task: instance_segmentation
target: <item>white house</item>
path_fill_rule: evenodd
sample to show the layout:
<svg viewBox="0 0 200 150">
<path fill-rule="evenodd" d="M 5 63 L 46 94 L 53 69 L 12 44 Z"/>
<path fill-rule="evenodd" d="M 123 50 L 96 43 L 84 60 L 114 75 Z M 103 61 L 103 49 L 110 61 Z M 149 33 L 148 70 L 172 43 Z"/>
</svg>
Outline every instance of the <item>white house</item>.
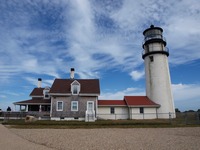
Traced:
<svg viewBox="0 0 200 150">
<path fill-rule="evenodd" d="M 153 119 L 158 118 L 157 114 L 157 110 L 160 106 L 152 101 L 146 96 L 124 96 L 124 99 L 122 100 L 98 100 L 98 115 L 99 119 Z"/>
</svg>

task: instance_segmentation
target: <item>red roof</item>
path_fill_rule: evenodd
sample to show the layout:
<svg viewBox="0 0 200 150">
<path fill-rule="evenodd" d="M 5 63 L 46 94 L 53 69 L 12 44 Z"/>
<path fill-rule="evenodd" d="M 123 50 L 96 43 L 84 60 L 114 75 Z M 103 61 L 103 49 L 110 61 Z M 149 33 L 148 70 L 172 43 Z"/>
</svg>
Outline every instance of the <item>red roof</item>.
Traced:
<svg viewBox="0 0 200 150">
<path fill-rule="evenodd" d="M 126 106 L 126 102 L 123 100 L 98 100 L 98 105 L 101 106 Z"/>
<path fill-rule="evenodd" d="M 43 104 L 49 104 L 50 105 L 51 104 L 51 100 L 50 99 L 36 98 L 32 98 L 34 99 L 26 100 L 13 103 L 16 105 L 21 105 L 25 104 L 23 105 L 30 104 L 36 105 Z"/>
<path fill-rule="evenodd" d="M 152 101 L 146 96 L 124 96 L 124 100 L 125 100 L 128 106 L 154 106 L 158 107 L 161 106 L 157 104 Z"/>
<path fill-rule="evenodd" d="M 100 94 L 100 90 L 99 81 L 98 79 L 76 79 L 80 84 L 80 94 L 98 94 L 98 95 Z M 53 84 L 51 88 L 49 93 L 56 93 L 60 94 L 58 93 L 65 94 L 71 94 L 71 83 L 76 80 L 74 79 L 55 79 Z"/>
<path fill-rule="evenodd" d="M 44 88 L 34 88 L 32 92 L 31 91 L 30 96 L 43 96 L 43 92 Z"/>
</svg>

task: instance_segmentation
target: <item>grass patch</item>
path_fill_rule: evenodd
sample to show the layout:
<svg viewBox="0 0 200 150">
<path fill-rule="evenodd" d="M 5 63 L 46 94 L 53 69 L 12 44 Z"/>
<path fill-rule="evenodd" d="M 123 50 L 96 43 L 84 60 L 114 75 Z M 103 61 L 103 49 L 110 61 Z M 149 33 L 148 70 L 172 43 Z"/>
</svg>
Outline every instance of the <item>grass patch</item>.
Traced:
<svg viewBox="0 0 200 150">
<path fill-rule="evenodd" d="M 99 128 L 155 128 L 174 127 L 179 127 L 196 126 L 200 126 L 198 125 L 194 125 L 172 124 L 168 121 L 170 120 L 162 119 L 156 119 L 154 120 L 98 120 L 95 122 L 74 121 L 57 121 L 43 120 L 39 120 L 35 122 L 29 123 L 27 123 L 23 120 L 10 120 L 6 122 L 3 123 L 3 124 L 13 128 L 32 129 L 43 129 L 47 128 L 58 129 L 68 129 L 66 128 L 73 129 L 82 128 L 86 129 Z"/>
<path fill-rule="evenodd" d="M 2 119 L 2 124 L 7 125 L 10 127 L 17 128 L 29 129 L 36 128 L 41 128 L 39 129 L 48 128 L 60 129 L 71 128 L 69 129 L 82 128 L 88 129 L 95 128 L 154 128 L 175 127 L 200 127 L 200 118 L 199 114 L 195 113 L 177 113 L 175 119 L 170 119 L 172 120 L 166 119 L 158 119 L 138 120 L 98 120 L 94 122 L 74 121 L 59 121 L 43 120 L 39 120 L 35 122 L 29 123 L 24 120 L 7 120 L 5 123 Z"/>
</svg>

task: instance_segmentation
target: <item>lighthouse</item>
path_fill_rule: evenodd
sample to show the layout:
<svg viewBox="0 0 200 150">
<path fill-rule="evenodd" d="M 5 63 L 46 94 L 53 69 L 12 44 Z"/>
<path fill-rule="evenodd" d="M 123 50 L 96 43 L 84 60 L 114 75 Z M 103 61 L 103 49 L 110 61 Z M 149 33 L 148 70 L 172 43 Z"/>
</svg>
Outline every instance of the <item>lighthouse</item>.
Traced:
<svg viewBox="0 0 200 150">
<path fill-rule="evenodd" d="M 160 106 L 157 110 L 157 117 L 160 118 L 169 118 L 169 117 L 173 118 L 177 117 L 175 115 L 174 103 L 171 86 L 171 82 L 169 69 L 168 60 L 169 52 L 167 46 L 166 48 L 167 43 L 165 39 L 162 34 L 163 34 L 163 29 L 159 27 L 154 27 L 156 26 L 152 25 L 147 29 L 143 32 L 144 38 L 142 58 L 144 59 L 145 66 L 146 86 L 146 93 L 147 97 L 156 103 L 160 105 Z"/>
</svg>

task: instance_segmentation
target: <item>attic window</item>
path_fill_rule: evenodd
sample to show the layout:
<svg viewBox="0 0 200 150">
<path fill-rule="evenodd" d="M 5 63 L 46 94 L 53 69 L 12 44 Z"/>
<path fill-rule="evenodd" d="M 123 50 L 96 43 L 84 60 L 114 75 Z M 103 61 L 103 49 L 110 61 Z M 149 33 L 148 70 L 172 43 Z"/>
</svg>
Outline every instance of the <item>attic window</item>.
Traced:
<svg viewBox="0 0 200 150">
<path fill-rule="evenodd" d="M 80 83 L 79 82 L 75 80 L 71 85 L 71 91 L 73 95 L 78 95 L 80 91 Z"/>
<path fill-rule="evenodd" d="M 49 93 L 48 91 L 44 91 L 44 98 L 46 99 L 50 98 Z"/>
<path fill-rule="evenodd" d="M 45 89 L 43 91 L 44 99 L 49 99 L 50 97 L 49 92 L 50 88 L 49 87 L 45 87 Z"/>
<path fill-rule="evenodd" d="M 71 92 L 75 95 L 78 94 L 78 85 L 74 85 L 72 86 L 73 90 L 72 88 L 73 92 Z"/>
</svg>

